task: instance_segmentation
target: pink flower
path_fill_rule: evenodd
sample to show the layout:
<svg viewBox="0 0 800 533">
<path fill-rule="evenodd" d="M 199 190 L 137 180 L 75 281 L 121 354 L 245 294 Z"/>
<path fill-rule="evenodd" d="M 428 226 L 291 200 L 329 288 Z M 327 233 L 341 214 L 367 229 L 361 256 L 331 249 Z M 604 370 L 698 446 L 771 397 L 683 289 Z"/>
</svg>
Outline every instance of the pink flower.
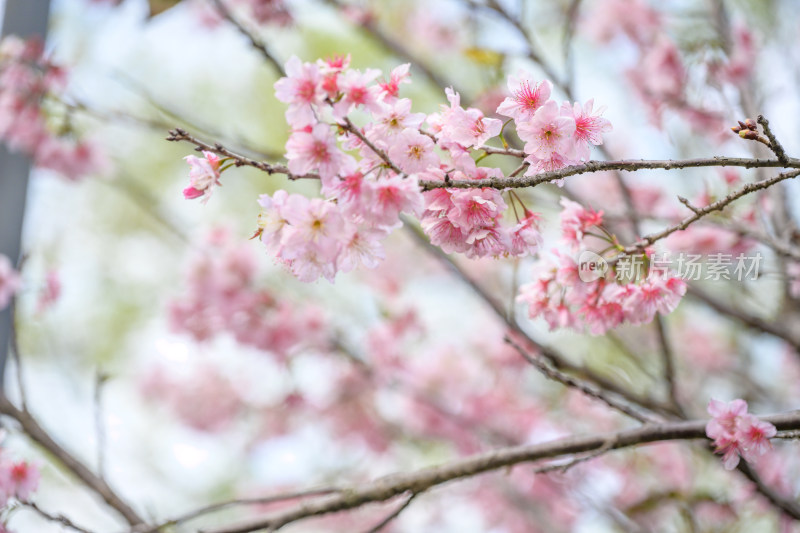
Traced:
<svg viewBox="0 0 800 533">
<path fill-rule="evenodd" d="M 405 177 L 397 175 L 373 181 L 367 181 L 363 184 L 364 190 L 362 202 L 366 209 L 362 214 L 366 220 L 375 225 L 387 227 L 395 225 L 399 222 L 399 213 L 404 212 L 419 215 L 424 207 L 424 200 L 415 175 Z"/>
<path fill-rule="evenodd" d="M 769 450 L 771 446 L 769 440 L 776 435 L 776 428 L 772 424 L 761 421 L 753 415 L 747 413 L 747 404 L 744 400 L 738 399 L 726 404 L 711 398 L 707 409 L 712 418 L 706 425 L 706 435 L 714 441 L 717 453 L 722 453 L 724 467 L 728 470 L 735 468 L 739 461 L 740 456 L 749 462 L 755 460 Z"/>
<path fill-rule="evenodd" d="M 353 228 L 350 236 L 345 239 L 338 257 L 337 264 L 338 269 L 343 272 L 348 272 L 356 268 L 359 264 L 363 264 L 367 268 L 371 269 L 377 267 L 380 262 L 385 258 L 385 252 L 380 240 L 386 236 L 386 232 L 373 229 L 363 229 Z"/>
<path fill-rule="evenodd" d="M 447 142 L 454 142 L 466 147 L 481 147 L 489 139 L 498 135 L 502 127 L 502 121 L 497 119 L 485 118 L 482 112 L 476 108 L 463 109 L 460 105 L 460 95 L 451 88 L 444 90 L 450 103 L 450 108 L 443 106 L 443 111 L 440 118 L 441 122 L 441 129 L 436 136 Z"/>
<path fill-rule="evenodd" d="M 508 87 L 511 93 L 497 108 L 497 113 L 514 119 L 518 124 L 532 119 L 535 113 L 550 97 L 552 86 L 548 80 L 538 83 L 533 82 L 527 74 L 521 72 L 516 76 L 509 76 Z"/>
<path fill-rule="evenodd" d="M 277 190 L 272 197 L 266 194 L 260 196 L 258 202 L 262 209 L 258 217 L 258 224 L 261 240 L 273 253 L 278 254 L 280 250 L 280 244 L 282 237 L 282 231 L 288 225 L 288 221 L 285 217 L 282 210 L 289 196 L 287 192 L 283 190 Z"/>
<path fill-rule="evenodd" d="M 464 189 L 452 193 L 451 198 L 453 205 L 447 216 L 452 223 L 468 233 L 484 227 L 495 226 L 499 217 L 506 208 L 506 203 L 502 200 L 501 192 L 496 189 L 485 188 L 480 190 Z"/>
<path fill-rule="evenodd" d="M 581 246 L 584 235 L 590 228 L 602 225 L 603 221 L 603 211 L 596 211 L 590 208 L 585 208 L 579 204 L 566 198 L 561 198 L 560 205 L 564 208 L 560 216 L 561 221 L 562 235 L 565 242 L 575 249 Z"/>
<path fill-rule="evenodd" d="M 192 199 L 200 197 L 204 197 L 204 202 L 208 200 L 212 192 L 214 187 L 219 185 L 221 159 L 216 154 L 207 151 L 203 151 L 204 158 L 199 158 L 190 154 L 184 158 L 190 166 L 190 186 L 183 191 L 185 199 Z"/>
<path fill-rule="evenodd" d="M 341 214 L 333 203 L 317 198 L 309 200 L 305 196 L 295 194 L 288 198 L 282 209 L 282 214 L 290 224 L 291 232 L 284 231 L 282 256 L 291 259 L 300 254 L 297 250 L 310 246 L 322 246 L 330 242 L 335 242 L 341 237 L 344 226 L 344 221 Z"/>
<path fill-rule="evenodd" d="M 532 120 L 518 124 L 518 133 L 521 139 L 526 142 L 524 149 L 525 153 L 541 159 L 549 159 L 555 152 L 569 158 L 574 151 L 573 135 L 576 129 L 575 120 L 571 117 L 559 115 L 558 105 L 553 101 L 549 101 L 536 111 Z"/>
<path fill-rule="evenodd" d="M 539 231 L 539 224 L 540 218 L 539 214 L 526 210 L 524 218 L 515 226 L 511 229 L 510 234 L 511 239 L 509 253 L 512 255 L 520 257 L 530 254 L 532 255 L 537 252 L 542 243 L 542 237 Z"/>
<path fill-rule="evenodd" d="M 279 101 L 290 104 L 286 114 L 286 120 L 294 128 L 302 128 L 308 125 L 316 124 L 317 120 L 314 111 L 314 106 L 318 106 L 323 102 L 325 95 L 321 85 L 322 80 L 318 66 L 310 63 L 303 63 L 296 56 L 292 56 L 285 64 L 287 76 L 278 80 L 274 85 L 276 97 Z"/>
<path fill-rule="evenodd" d="M 571 117 L 575 120 L 575 130 L 573 136 L 575 140 L 576 154 L 576 158 L 589 161 L 590 157 L 589 145 L 599 145 L 603 144 L 602 133 L 611 131 L 612 127 L 610 122 L 600 116 L 603 112 L 602 108 L 593 113 L 593 100 L 589 99 L 583 107 L 577 102 L 572 106 L 567 102 L 562 103 L 561 115 Z"/>
<path fill-rule="evenodd" d="M 388 139 L 399 134 L 409 127 L 417 131 L 425 119 L 425 113 L 411 113 L 411 107 L 412 103 L 410 99 L 403 98 L 386 105 L 380 112 L 375 114 L 375 121 L 373 131 L 379 135 L 382 139 Z"/>
<path fill-rule="evenodd" d="M 389 158 L 403 171 L 409 173 L 415 173 L 423 171 L 430 167 L 438 167 L 440 163 L 439 157 L 434 151 L 435 145 L 432 139 L 426 135 L 420 133 L 414 129 L 409 128 L 402 131 L 396 138 L 392 139 L 389 149 Z"/>
<path fill-rule="evenodd" d="M 301 130 L 293 132 L 286 144 L 286 155 L 289 170 L 295 175 L 303 175 L 311 172 L 318 171 L 323 182 L 333 179 L 346 163 L 346 157 L 338 148 L 335 136 L 329 125 L 320 123 L 313 126 L 310 131 Z"/>
<path fill-rule="evenodd" d="M 10 259 L 6 256 L 0 253 L 0 310 L 4 309 L 9 303 L 14 295 L 19 289 L 21 285 L 21 279 L 19 275 L 15 270 Z"/>
<path fill-rule="evenodd" d="M 40 477 L 40 473 L 38 468 L 25 461 L 20 461 L 10 466 L 10 471 L 9 476 L 11 485 L 13 489 L 13 493 L 20 501 L 27 501 L 32 493 L 37 489 Z"/>
<path fill-rule="evenodd" d="M 344 117 L 355 107 L 359 107 L 371 113 L 378 113 L 382 110 L 381 95 L 381 88 L 377 85 L 368 85 L 380 75 L 380 71 L 376 69 L 369 69 L 363 73 L 356 70 L 347 70 L 339 77 L 338 84 L 342 97 L 334 106 L 334 115 L 338 118 Z"/>
<path fill-rule="evenodd" d="M 431 215 L 423 218 L 421 222 L 424 231 L 429 237 L 432 244 L 439 247 L 446 253 L 465 252 L 468 247 L 466 240 L 467 235 L 457 226 L 452 223 L 448 218 L 435 215 Z"/>
<path fill-rule="evenodd" d="M 384 102 L 388 102 L 397 97 L 399 90 L 399 85 L 402 83 L 410 83 L 409 77 L 410 77 L 409 71 L 410 67 L 410 63 L 405 63 L 394 68 L 391 73 L 389 81 L 385 82 L 379 82 L 379 86 L 383 93 Z"/>
</svg>

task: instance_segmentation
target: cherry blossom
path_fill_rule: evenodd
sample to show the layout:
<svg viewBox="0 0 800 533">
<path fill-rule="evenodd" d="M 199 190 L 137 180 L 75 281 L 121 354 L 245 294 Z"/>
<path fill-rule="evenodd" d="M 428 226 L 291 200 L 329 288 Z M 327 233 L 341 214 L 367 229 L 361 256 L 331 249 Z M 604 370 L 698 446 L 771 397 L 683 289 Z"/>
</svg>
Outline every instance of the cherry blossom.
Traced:
<svg viewBox="0 0 800 533">
<path fill-rule="evenodd" d="M 776 435 L 776 428 L 771 424 L 760 420 L 753 415 L 747 413 L 748 407 L 744 400 L 738 399 L 726 403 L 711 398 L 708 407 L 708 411 L 712 418 L 706 426 L 706 435 L 714 441 L 717 453 L 723 453 L 723 465 L 728 471 L 738 466 L 740 456 L 750 463 L 768 451 L 771 447 L 769 439 Z"/>
</svg>

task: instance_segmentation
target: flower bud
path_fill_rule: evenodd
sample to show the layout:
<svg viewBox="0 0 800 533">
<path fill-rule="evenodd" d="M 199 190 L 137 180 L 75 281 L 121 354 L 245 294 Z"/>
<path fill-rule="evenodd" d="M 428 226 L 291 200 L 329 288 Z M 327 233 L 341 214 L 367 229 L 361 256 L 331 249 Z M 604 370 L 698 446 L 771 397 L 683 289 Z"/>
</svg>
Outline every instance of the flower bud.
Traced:
<svg viewBox="0 0 800 533">
<path fill-rule="evenodd" d="M 745 125 L 749 130 L 753 131 L 757 131 L 757 126 L 756 122 L 749 118 L 745 120 Z"/>
</svg>

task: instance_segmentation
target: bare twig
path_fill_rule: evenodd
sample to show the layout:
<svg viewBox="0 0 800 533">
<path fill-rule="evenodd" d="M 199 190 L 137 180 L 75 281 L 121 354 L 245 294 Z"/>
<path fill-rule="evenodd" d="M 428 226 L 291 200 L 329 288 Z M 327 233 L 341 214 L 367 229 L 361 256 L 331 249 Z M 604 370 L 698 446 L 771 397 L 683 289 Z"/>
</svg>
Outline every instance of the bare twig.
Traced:
<svg viewBox="0 0 800 533">
<path fill-rule="evenodd" d="M 98 368 L 95 375 L 94 400 L 94 405 L 95 427 L 97 444 L 97 467 L 98 475 L 101 479 L 105 479 L 105 435 L 104 418 L 102 402 L 102 397 L 103 387 L 109 376 L 103 372 Z"/>
<path fill-rule="evenodd" d="M 693 215 L 686 218 L 679 223 L 660 231 L 646 236 L 623 250 L 620 255 L 632 254 L 639 252 L 645 248 L 677 231 L 683 230 L 693 223 L 707 215 L 716 211 L 720 211 L 736 200 L 744 196 L 760 190 L 766 189 L 785 180 L 794 178 L 800 175 L 800 169 L 789 172 L 785 172 L 771 178 L 747 184 L 721 199 L 706 206 L 695 210 Z"/>
<path fill-rule="evenodd" d="M 301 179 L 319 179 L 319 176 L 314 174 L 304 175 L 303 176 L 292 174 L 286 166 L 281 164 L 272 164 L 262 161 L 255 160 L 236 153 L 228 149 L 220 143 L 209 144 L 189 134 L 185 129 L 178 128 L 169 131 L 169 135 L 165 140 L 174 142 L 183 141 L 188 142 L 196 146 L 196 150 L 202 150 L 207 151 L 232 159 L 236 166 L 249 166 L 270 174 L 285 174 L 290 180 Z"/>
<path fill-rule="evenodd" d="M 385 501 L 405 493 L 417 493 L 456 480 L 474 476 L 523 463 L 584 453 L 589 453 L 605 447 L 610 451 L 652 442 L 706 439 L 705 428 L 708 420 L 693 420 L 643 426 L 614 433 L 567 438 L 539 444 L 504 448 L 462 459 L 441 466 L 427 468 L 413 472 L 392 474 L 368 483 L 356 485 L 338 494 L 306 502 L 266 517 L 237 525 L 208 530 L 205 533 L 247 533 L 262 529 L 277 530 L 288 524 L 312 517 L 352 509 L 371 502 Z M 800 412 L 760 417 L 781 430 L 800 429 Z"/>
<path fill-rule="evenodd" d="M 72 520 L 61 514 L 52 514 L 41 509 L 36 503 L 30 502 L 22 502 L 20 507 L 30 509 L 46 520 L 59 524 L 74 531 L 81 533 L 93 533 L 93 532 L 83 527 L 76 525 Z"/>
<path fill-rule="evenodd" d="M 778 140 L 769 126 L 769 121 L 762 115 L 757 116 L 757 121 L 762 127 L 765 134 L 769 140 L 769 148 L 773 151 L 780 162 L 785 164 L 788 162 L 788 158 L 783 147 Z"/>
<path fill-rule="evenodd" d="M 412 502 L 419 494 L 419 493 L 414 492 L 406 499 L 404 503 L 377 524 L 369 529 L 364 533 L 377 533 L 384 528 L 393 520 L 399 516 Z"/>
<path fill-rule="evenodd" d="M 180 525 L 205 515 L 220 511 L 234 506 L 263 505 L 291 500 L 328 495 L 341 491 L 342 489 L 335 487 L 321 487 L 300 491 L 296 491 L 259 498 L 246 498 L 231 500 L 214 504 L 199 508 L 177 517 L 163 522 L 154 526 L 140 526 L 132 528 L 130 533 L 156 533 L 167 527 Z"/>
</svg>

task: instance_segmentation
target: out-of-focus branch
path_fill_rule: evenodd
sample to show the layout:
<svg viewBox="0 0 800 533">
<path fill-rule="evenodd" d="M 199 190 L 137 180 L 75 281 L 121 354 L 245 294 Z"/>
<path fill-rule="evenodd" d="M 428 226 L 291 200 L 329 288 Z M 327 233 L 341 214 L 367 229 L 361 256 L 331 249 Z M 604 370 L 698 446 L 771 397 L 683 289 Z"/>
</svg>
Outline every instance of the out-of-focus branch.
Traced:
<svg viewBox="0 0 800 533">
<path fill-rule="evenodd" d="M 156 533 L 166 528 L 183 524 L 205 515 L 220 511 L 231 507 L 255 505 L 264 505 L 292 500 L 328 495 L 338 492 L 342 489 L 335 487 L 322 487 L 307 490 L 290 492 L 276 495 L 259 498 L 246 498 L 231 500 L 214 504 L 199 508 L 177 517 L 163 522 L 154 526 L 143 525 L 132 528 L 129 533 Z"/>
<path fill-rule="evenodd" d="M 62 465 L 71 472 L 88 488 L 100 496 L 107 504 L 121 515 L 129 525 L 134 526 L 146 523 L 144 519 L 109 486 L 106 482 L 91 471 L 81 462 L 57 443 L 51 437 L 38 423 L 29 412 L 18 409 L 4 395 L 0 394 L 0 414 L 11 417 L 19 423 L 23 431 L 29 438 L 47 451 Z"/>
<path fill-rule="evenodd" d="M 588 396 L 604 403 L 610 407 L 630 417 L 643 423 L 647 423 L 657 421 L 651 417 L 635 409 L 604 391 L 591 384 L 583 382 L 569 375 L 554 368 L 543 360 L 531 355 L 510 338 L 510 337 L 506 337 L 505 341 L 510 345 L 529 363 L 536 368 L 547 378 L 579 391 Z"/>
<path fill-rule="evenodd" d="M 452 481 L 474 476 L 523 463 L 593 452 L 605 448 L 609 451 L 655 442 L 706 439 L 705 428 L 708 420 L 694 420 L 643 426 L 613 433 L 567 438 L 539 444 L 504 448 L 409 473 L 398 473 L 379 478 L 372 482 L 355 485 L 339 494 L 306 502 L 266 517 L 237 525 L 205 530 L 205 533 L 247 533 L 263 529 L 275 531 L 289 524 L 308 518 L 351 509 L 373 502 L 385 501 L 403 494 L 415 494 Z M 800 428 L 800 412 L 760 417 L 781 430 Z"/>
<path fill-rule="evenodd" d="M 421 72 L 436 86 L 440 88 L 451 87 L 455 88 L 453 83 L 445 79 L 418 57 L 412 53 L 406 46 L 383 31 L 374 19 L 368 18 L 360 24 L 363 30 L 371 36 L 386 49 L 403 61 L 410 63 L 414 69 L 415 68 Z M 330 5 L 341 10 L 344 6 L 339 0 L 324 0 Z M 459 90 L 458 91 L 462 96 L 462 100 L 466 102 L 466 98 L 463 92 Z"/>
<path fill-rule="evenodd" d="M 787 328 L 773 320 L 768 321 L 750 314 L 732 306 L 707 293 L 695 286 L 690 286 L 687 292 L 688 295 L 697 299 L 716 311 L 724 315 L 734 319 L 746 326 L 755 330 L 774 336 L 783 340 L 789 344 L 794 350 L 800 353 L 800 332 Z"/>
<path fill-rule="evenodd" d="M 257 37 L 254 32 L 249 29 L 240 21 L 236 18 L 222 0 L 212 0 L 215 6 L 224 19 L 225 19 L 235 26 L 238 31 L 247 38 L 253 47 L 261 53 L 261 54 L 273 67 L 281 77 L 286 75 L 283 66 L 268 49 L 264 42 Z"/>
</svg>

